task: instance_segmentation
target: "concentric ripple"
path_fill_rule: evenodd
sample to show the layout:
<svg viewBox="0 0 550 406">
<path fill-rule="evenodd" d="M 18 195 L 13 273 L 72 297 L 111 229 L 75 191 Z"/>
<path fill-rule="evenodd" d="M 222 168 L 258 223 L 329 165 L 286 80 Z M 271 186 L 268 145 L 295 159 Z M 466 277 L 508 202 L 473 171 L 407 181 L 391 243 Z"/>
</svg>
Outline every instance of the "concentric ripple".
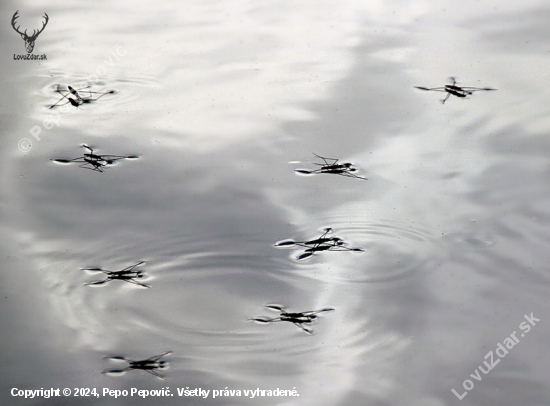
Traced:
<svg viewBox="0 0 550 406">
<path fill-rule="evenodd" d="M 427 272 L 435 268 L 442 257 L 442 251 L 439 247 L 439 240 L 441 236 L 434 235 L 428 227 L 414 222 L 407 223 L 384 219 L 376 221 L 361 220 L 356 218 L 350 220 L 349 213 L 339 219 L 332 218 L 328 224 L 334 229 L 333 235 L 343 239 L 348 247 L 361 247 L 365 252 L 346 255 L 342 253 L 322 253 L 318 256 L 328 256 L 315 263 L 300 265 L 304 269 L 315 270 L 321 262 L 329 270 L 323 271 L 330 273 L 327 278 L 350 282 L 379 282 L 405 278 L 419 272 Z"/>
</svg>

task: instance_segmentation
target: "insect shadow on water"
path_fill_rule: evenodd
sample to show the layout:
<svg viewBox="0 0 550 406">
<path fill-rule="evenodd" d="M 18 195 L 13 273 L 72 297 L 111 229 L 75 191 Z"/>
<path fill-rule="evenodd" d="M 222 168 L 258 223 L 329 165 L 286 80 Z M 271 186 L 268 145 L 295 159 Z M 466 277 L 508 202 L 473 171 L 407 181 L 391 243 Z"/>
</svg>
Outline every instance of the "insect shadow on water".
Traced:
<svg viewBox="0 0 550 406">
<path fill-rule="evenodd" d="M 133 370 L 142 370 L 146 372 L 159 378 L 164 380 L 164 377 L 156 371 L 166 368 L 168 364 L 166 361 L 160 360 L 163 357 L 168 355 L 172 353 L 172 351 L 169 351 L 162 354 L 158 355 L 142 360 L 136 361 L 128 359 L 124 357 L 117 356 L 113 357 L 106 357 L 104 358 L 119 361 L 124 361 L 129 364 L 126 368 L 120 369 L 108 369 L 103 371 L 104 374 L 122 374 L 128 371 Z"/>
<path fill-rule="evenodd" d="M 259 317 L 250 319 L 248 320 L 264 324 L 275 322 L 287 321 L 292 323 L 308 334 L 312 334 L 313 330 L 305 326 L 313 323 L 317 318 L 319 313 L 321 313 L 336 310 L 332 308 L 324 308 L 320 310 L 310 311 L 291 313 L 284 310 L 282 306 L 278 305 L 265 305 L 266 308 L 280 312 L 279 317 L 273 318 Z"/>
<path fill-rule="evenodd" d="M 60 87 L 58 84 L 55 91 L 61 95 L 61 98 L 55 103 L 49 107 L 51 109 L 55 107 L 63 106 L 70 103 L 73 106 L 79 108 L 80 105 L 92 103 L 107 94 L 114 94 L 117 92 L 115 90 L 111 90 L 103 93 L 99 92 L 92 92 L 90 85 L 81 88 L 75 89 L 69 85 L 66 89 Z M 85 91 L 81 93 L 78 91 Z M 71 94 L 74 98 L 70 97 Z M 65 101 L 65 103 L 61 102 Z"/>
<path fill-rule="evenodd" d="M 115 162 L 119 160 L 126 159 L 137 159 L 139 156 L 131 155 L 127 156 L 113 155 L 101 155 L 95 154 L 93 148 L 85 144 L 80 145 L 90 152 L 83 154 L 83 156 L 68 160 L 69 159 L 52 159 L 52 161 L 59 163 L 70 163 L 75 162 L 83 164 L 78 167 L 100 172 L 104 172 L 104 168 L 109 165 L 111 165 Z"/>
<path fill-rule="evenodd" d="M 84 268 L 80 270 L 83 270 L 93 272 L 101 272 L 107 275 L 107 278 L 103 280 L 86 283 L 87 286 L 94 285 L 102 285 L 113 280 L 120 280 L 147 288 L 151 287 L 135 280 L 145 276 L 144 271 L 135 270 L 135 268 L 145 263 L 145 260 L 137 263 L 123 269 L 119 271 L 110 271 L 99 268 Z"/>
<path fill-rule="evenodd" d="M 315 165 L 320 166 L 320 168 L 314 170 L 304 169 L 295 169 L 295 172 L 308 175 L 317 173 L 334 174 L 342 176 L 355 178 L 365 180 L 369 179 L 353 174 L 358 171 L 357 170 L 352 163 L 347 162 L 343 163 L 338 163 L 339 159 L 333 158 L 323 157 L 314 153 L 313 155 L 324 161 L 321 163 L 312 163 Z"/>
<path fill-rule="evenodd" d="M 344 251 L 363 252 L 363 248 L 352 248 L 345 246 L 345 241 L 340 238 L 335 236 L 331 237 L 326 236 L 333 230 L 329 227 L 324 229 L 320 237 L 307 241 L 296 241 L 289 239 L 280 241 L 274 244 L 275 247 L 288 247 L 299 246 L 307 249 L 295 259 L 299 260 L 303 260 L 313 255 L 314 253 L 324 251 Z"/>
<path fill-rule="evenodd" d="M 443 105 L 451 95 L 461 98 L 465 98 L 470 95 L 477 91 L 487 91 L 498 90 L 496 89 L 487 87 L 483 88 L 470 87 L 462 86 L 456 86 L 456 77 L 450 77 L 452 84 L 439 87 L 431 88 L 416 86 L 414 87 L 421 90 L 430 91 L 446 92 L 447 94 L 444 99 L 440 100 Z"/>
</svg>

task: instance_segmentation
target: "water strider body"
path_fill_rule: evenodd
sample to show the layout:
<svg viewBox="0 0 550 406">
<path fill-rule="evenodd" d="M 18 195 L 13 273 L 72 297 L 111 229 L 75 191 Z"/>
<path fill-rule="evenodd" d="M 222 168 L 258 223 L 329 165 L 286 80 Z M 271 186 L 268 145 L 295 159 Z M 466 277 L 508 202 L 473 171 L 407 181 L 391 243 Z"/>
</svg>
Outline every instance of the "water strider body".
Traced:
<svg viewBox="0 0 550 406">
<path fill-rule="evenodd" d="M 324 163 L 312 163 L 315 165 L 320 166 L 320 168 L 315 170 L 305 169 L 295 169 L 295 172 L 302 174 L 334 174 L 342 176 L 355 178 L 360 179 L 366 180 L 368 179 L 354 174 L 357 170 L 352 163 L 348 162 L 343 163 L 339 163 L 337 158 L 333 158 L 323 157 L 314 153 L 313 155 L 321 159 Z"/>
<path fill-rule="evenodd" d="M 85 285 L 102 285 L 113 280 L 120 280 L 147 288 L 151 287 L 135 280 L 145 276 L 144 272 L 139 270 L 135 270 L 136 267 L 145 263 L 146 262 L 142 261 L 137 263 L 123 269 L 119 271 L 111 271 L 105 270 L 98 268 L 86 268 L 81 270 L 84 270 L 94 272 L 101 272 L 107 275 L 107 278 L 103 280 L 87 283 Z"/>
<path fill-rule="evenodd" d="M 63 163 L 70 163 L 75 162 L 83 164 L 78 167 L 92 170 L 99 172 L 103 172 L 105 167 L 112 164 L 117 161 L 123 159 L 134 159 L 139 157 L 133 155 L 125 156 L 113 155 L 107 154 L 103 155 L 95 154 L 93 148 L 85 144 L 80 145 L 90 152 L 83 154 L 83 156 L 68 160 L 66 159 L 53 159 L 54 162 Z"/>
<path fill-rule="evenodd" d="M 462 86 L 456 86 L 456 77 L 450 77 L 452 84 L 439 87 L 432 88 L 428 88 L 419 86 L 414 87 L 421 90 L 430 91 L 446 92 L 447 93 L 444 99 L 440 100 L 443 105 L 451 95 L 453 95 L 460 98 L 464 98 L 472 94 L 477 91 L 485 91 L 498 90 L 493 88 L 481 88 Z"/>
<path fill-rule="evenodd" d="M 282 306 L 276 305 L 267 305 L 263 307 L 280 312 L 279 317 L 274 318 L 270 318 L 258 317 L 249 320 L 264 324 L 274 322 L 279 322 L 284 321 L 292 323 L 305 332 L 309 334 L 313 334 L 313 330 L 303 325 L 305 324 L 308 325 L 313 323 L 317 318 L 319 313 L 330 311 L 334 311 L 334 308 L 324 308 L 320 310 L 313 311 L 297 312 L 291 313 L 284 310 Z"/>
<path fill-rule="evenodd" d="M 165 379 L 156 371 L 166 368 L 168 363 L 166 361 L 160 360 L 163 357 L 172 353 L 172 351 L 168 351 L 168 352 L 145 359 L 136 361 L 128 359 L 124 357 L 117 356 L 113 357 L 106 357 L 107 359 L 124 361 L 128 363 L 128 367 L 121 369 L 111 369 L 103 371 L 103 373 L 108 374 L 120 374 L 132 370 L 142 370 L 161 379 Z"/>
<path fill-rule="evenodd" d="M 49 107 L 51 109 L 55 107 L 63 106 L 70 103 L 73 106 L 78 108 L 82 105 L 91 103 L 99 99 L 105 95 L 110 94 L 116 93 L 114 89 L 103 93 L 91 91 L 91 86 L 86 86 L 82 88 L 76 89 L 68 85 L 68 90 L 62 89 L 57 84 L 56 90 L 62 97 L 55 103 Z M 82 90 L 86 90 L 87 95 L 79 93 L 79 91 L 84 91 Z M 67 102 L 60 104 L 64 99 Z M 69 94 L 75 97 L 74 98 L 69 96 Z M 94 99 L 94 95 L 99 95 L 97 96 Z"/>
<path fill-rule="evenodd" d="M 323 234 L 318 238 L 304 242 L 291 240 L 291 239 L 280 241 L 275 244 L 276 247 L 287 247 L 298 246 L 306 248 L 304 252 L 295 259 L 301 260 L 310 257 L 316 252 L 329 251 L 346 251 L 363 252 L 363 248 L 354 248 L 346 247 L 344 240 L 338 237 L 327 237 L 327 234 L 333 230 L 329 227 L 323 230 Z"/>
</svg>

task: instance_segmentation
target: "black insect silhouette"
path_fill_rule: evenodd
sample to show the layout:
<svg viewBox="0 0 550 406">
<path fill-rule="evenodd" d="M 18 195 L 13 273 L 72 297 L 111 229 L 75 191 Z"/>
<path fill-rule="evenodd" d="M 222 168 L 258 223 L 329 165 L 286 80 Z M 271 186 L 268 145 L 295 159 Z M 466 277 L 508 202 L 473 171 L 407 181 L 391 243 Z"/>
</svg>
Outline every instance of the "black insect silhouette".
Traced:
<svg viewBox="0 0 550 406">
<path fill-rule="evenodd" d="M 104 172 L 104 168 L 115 163 L 116 161 L 124 159 L 135 159 L 139 157 L 132 155 L 125 156 L 104 154 L 104 155 L 95 154 L 93 148 L 85 144 L 80 145 L 90 152 L 83 154 L 83 156 L 68 160 L 69 159 L 52 159 L 52 161 L 59 163 L 83 163 L 78 167 L 88 169 L 99 172 Z"/>
<path fill-rule="evenodd" d="M 19 26 L 15 27 L 16 21 L 18 17 L 18 9 L 14 14 L 12 18 L 11 24 L 14 30 L 19 33 L 25 42 L 26 51 L 30 54 L 33 50 L 35 42 L 39 34 L 43 31 L 47 24 L 49 20 L 48 14 L 44 13 L 45 22 L 43 24 L 42 28 L 37 31 L 33 29 L 33 34 L 29 36 L 26 29 L 24 32 L 19 31 Z"/>
<path fill-rule="evenodd" d="M 108 282 L 115 280 L 119 280 L 141 286 L 147 288 L 151 287 L 136 280 L 137 279 L 143 278 L 145 275 L 144 271 L 135 270 L 135 268 L 145 263 L 145 260 L 137 263 L 123 269 L 119 271 L 110 271 L 99 268 L 84 268 L 80 270 L 95 272 L 101 272 L 108 276 L 107 278 L 99 281 L 91 282 L 84 284 L 87 285 L 102 285 Z"/>
<path fill-rule="evenodd" d="M 431 88 L 416 86 L 414 87 L 421 90 L 430 91 L 446 92 L 447 93 L 444 99 L 440 100 L 443 105 L 451 95 L 453 95 L 460 98 L 464 98 L 472 94 L 477 91 L 487 91 L 498 90 L 496 89 L 487 87 L 485 88 L 481 88 L 461 86 L 456 86 L 456 77 L 450 77 L 452 84 L 439 87 Z"/>
<path fill-rule="evenodd" d="M 317 318 L 319 313 L 333 311 L 333 308 L 324 308 L 320 310 L 291 313 L 284 310 L 282 306 L 278 305 L 265 305 L 266 308 L 280 312 L 279 317 L 273 318 L 260 317 L 249 319 L 249 320 L 264 324 L 268 323 L 285 321 L 292 323 L 308 334 L 312 334 L 313 330 L 305 326 L 313 323 Z"/>
<path fill-rule="evenodd" d="M 117 92 L 115 90 L 111 90 L 106 92 L 92 92 L 89 85 L 81 88 L 75 89 L 69 85 L 66 90 L 58 85 L 56 87 L 56 92 L 60 94 L 61 98 L 55 103 L 49 107 L 51 109 L 55 107 L 63 106 L 70 103 L 73 106 L 77 108 L 82 105 L 91 103 L 96 101 L 102 97 L 107 94 L 114 94 Z M 69 96 L 71 95 L 75 98 Z M 65 101 L 65 103 L 61 102 Z"/>
<path fill-rule="evenodd" d="M 324 251 L 344 251 L 363 252 L 363 248 L 353 248 L 347 247 L 345 241 L 340 238 L 335 236 L 331 237 L 326 237 L 333 229 L 329 227 L 324 229 L 320 237 L 307 241 L 295 241 L 291 239 L 283 240 L 275 243 L 274 247 L 288 247 L 299 246 L 307 249 L 295 259 L 301 260 L 305 259 L 313 255 L 314 253 Z"/>
<path fill-rule="evenodd" d="M 169 351 L 162 354 L 158 355 L 142 360 L 136 361 L 128 359 L 120 356 L 110 357 L 105 358 L 118 361 L 124 361 L 129 364 L 126 368 L 120 369 L 110 369 L 102 371 L 105 374 L 121 374 L 126 372 L 130 370 L 142 370 L 161 379 L 165 378 L 156 371 L 166 368 L 168 364 L 166 361 L 160 360 L 163 357 L 168 355 L 172 353 L 172 351 Z"/>
<path fill-rule="evenodd" d="M 304 169 L 295 169 L 295 172 L 302 174 L 313 174 L 317 173 L 324 174 L 334 174 L 347 177 L 351 177 L 359 179 L 367 180 L 368 179 L 354 174 L 357 170 L 352 163 L 347 162 L 343 163 L 339 163 L 337 158 L 333 158 L 323 157 L 314 153 L 314 155 L 324 161 L 321 163 L 312 163 L 315 165 L 320 166 L 320 168 L 314 170 Z"/>
</svg>

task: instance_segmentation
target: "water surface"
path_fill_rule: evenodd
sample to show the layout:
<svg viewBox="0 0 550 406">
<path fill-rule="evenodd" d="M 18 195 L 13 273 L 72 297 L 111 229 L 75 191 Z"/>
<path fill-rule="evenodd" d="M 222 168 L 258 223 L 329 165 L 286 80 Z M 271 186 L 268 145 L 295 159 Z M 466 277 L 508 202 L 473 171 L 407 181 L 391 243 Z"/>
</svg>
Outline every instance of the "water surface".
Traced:
<svg viewBox="0 0 550 406">
<path fill-rule="evenodd" d="M 297 389 L 299 398 L 154 398 L 159 404 L 410 405 L 548 405 L 547 293 L 549 173 L 546 75 L 548 61 L 546 3 L 398 1 L 384 2 L 217 2 L 157 3 L 59 2 L 36 5 L 23 1 L 2 6 L 7 21 L 18 8 L 22 24 L 36 24 L 45 10 L 51 21 L 36 42 L 35 53 L 47 53 L 48 61 L 12 61 L 11 54 L 24 52 L 23 40 L 4 23 L 2 167 L 3 195 L 2 337 L 6 355 L 1 370 L 2 398 L 6 404 L 42 404 L 8 396 L 10 388 L 89 387 L 120 389 L 196 388 L 213 389 Z M 542 320 L 461 401 L 453 394 L 495 348 L 531 313 Z M 97 102 L 58 112 L 59 125 L 47 130 L 42 122 L 56 111 L 47 108 L 59 98 L 54 86 L 90 82 L 96 90 L 117 90 Z M 299 241 L 315 238 L 325 226 L 362 252 L 323 252 L 297 262 L 294 251 L 274 248 L 275 242 L 289 238 Z M 262 307 L 268 303 L 284 305 L 291 312 L 333 307 L 335 311 L 321 315 L 310 336 L 290 323 L 256 324 L 248 319 L 275 314 Z M 139 370 L 115 378 L 100 372 L 115 366 L 106 356 L 142 359 L 169 351 L 165 382 Z M 137 155 L 138 159 L 120 161 L 101 173 L 51 161 L 81 156 L 83 142 L 102 154 Z M 314 166 L 316 154 L 355 163 L 367 181 L 326 174 L 299 177 L 293 169 Z M 141 260 L 149 289 L 116 280 L 95 288 L 84 284 L 101 278 L 80 268 L 122 269 Z M 413 88 L 443 86 L 452 74 L 463 85 L 499 89 L 439 103 L 443 95 Z M 101 404 L 135 404 L 136 398 L 102 399 Z M 98 404 L 96 399 L 65 398 L 65 404 Z M 22 137 L 33 143 L 26 152 L 17 147 Z M 43 127 L 38 141 L 28 132 L 36 125 Z"/>
</svg>

